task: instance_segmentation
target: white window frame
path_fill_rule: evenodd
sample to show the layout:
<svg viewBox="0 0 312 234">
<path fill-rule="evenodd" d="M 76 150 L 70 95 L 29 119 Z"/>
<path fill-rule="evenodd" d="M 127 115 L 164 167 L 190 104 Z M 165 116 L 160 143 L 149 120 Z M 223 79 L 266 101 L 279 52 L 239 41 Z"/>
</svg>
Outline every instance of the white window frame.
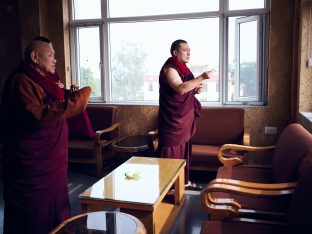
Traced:
<svg viewBox="0 0 312 234">
<path fill-rule="evenodd" d="M 108 16 L 108 0 L 101 0 L 102 10 L 102 19 L 95 19 L 73 20 L 72 13 L 73 11 L 72 0 L 70 0 L 70 33 L 71 54 L 72 76 L 73 74 L 72 82 L 78 85 L 79 81 L 78 62 L 76 37 L 76 28 L 83 27 L 98 26 L 100 33 L 101 60 L 100 64 L 101 68 L 101 75 L 102 85 L 101 89 L 102 97 L 91 97 L 89 102 L 98 102 L 114 104 L 115 102 L 110 101 L 111 92 L 110 77 L 109 73 L 110 69 L 109 59 L 110 55 L 109 46 L 109 24 L 119 22 L 135 22 L 150 21 L 167 20 L 203 18 L 215 17 L 219 17 L 220 26 L 219 34 L 220 41 L 219 56 L 219 96 L 220 94 L 219 102 L 202 102 L 203 105 L 241 105 L 260 106 L 266 104 L 267 96 L 266 88 L 267 82 L 266 72 L 267 70 L 265 61 L 267 54 L 267 28 L 266 21 L 269 11 L 269 0 L 265 0 L 265 7 L 262 9 L 236 10 L 228 11 L 228 0 L 220 0 L 219 11 L 179 14 L 132 17 L 112 18 Z M 227 101 L 227 85 L 228 79 L 227 74 L 228 60 L 227 62 L 228 38 L 228 17 L 235 17 L 233 16 L 257 17 L 260 30 L 258 31 L 259 45 L 259 64 L 257 76 L 259 80 L 258 96 L 257 100 L 250 100 L 239 98 L 235 101 Z M 152 105 L 158 105 L 158 101 L 153 102 L 142 101 L 132 102 L 123 102 L 117 104 Z"/>
<path fill-rule="evenodd" d="M 262 69 L 264 55 L 263 50 L 263 23 L 262 25 L 263 20 L 261 20 L 261 16 L 257 15 L 259 16 L 252 16 L 240 18 L 236 20 L 236 25 L 235 35 L 236 39 L 235 54 L 235 69 L 237 74 L 236 75 L 235 80 L 236 78 L 235 95 L 235 100 L 245 103 L 261 103 L 262 93 L 261 82 L 261 78 L 263 74 L 261 71 Z M 251 22 L 256 20 L 257 26 L 257 56 L 256 81 L 256 97 L 252 98 L 253 97 L 240 97 L 239 93 L 240 73 L 240 49 L 241 45 L 240 34 L 240 28 L 241 24 Z"/>
</svg>

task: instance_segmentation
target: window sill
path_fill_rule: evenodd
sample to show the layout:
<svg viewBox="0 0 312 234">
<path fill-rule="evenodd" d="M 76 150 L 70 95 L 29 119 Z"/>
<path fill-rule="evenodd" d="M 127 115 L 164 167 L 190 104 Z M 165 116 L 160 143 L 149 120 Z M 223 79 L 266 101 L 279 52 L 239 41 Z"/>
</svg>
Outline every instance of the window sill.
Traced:
<svg viewBox="0 0 312 234">
<path fill-rule="evenodd" d="M 305 112 L 299 112 L 299 113 L 303 118 L 303 122 L 304 126 L 308 129 L 312 129 L 312 111 L 307 111 Z"/>
<path fill-rule="evenodd" d="M 312 112 L 298 112 L 303 116 L 309 121 L 312 123 Z"/>
</svg>

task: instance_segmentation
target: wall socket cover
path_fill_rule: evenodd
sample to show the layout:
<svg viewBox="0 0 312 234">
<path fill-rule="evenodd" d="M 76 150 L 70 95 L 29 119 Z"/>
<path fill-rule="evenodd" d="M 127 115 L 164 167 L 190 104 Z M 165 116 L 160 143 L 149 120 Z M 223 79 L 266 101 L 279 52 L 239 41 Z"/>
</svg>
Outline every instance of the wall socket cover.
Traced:
<svg viewBox="0 0 312 234">
<path fill-rule="evenodd" d="M 307 66 L 310 67 L 312 67 L 312 57 L 310 57 L 307 62 Z"/>
<path fill-rule="evenodd" d="M 275 127 L 265 127 L 264 131 L 266 135 L 272 135 L 277 134 L 277 128 Z"/>
</svg>

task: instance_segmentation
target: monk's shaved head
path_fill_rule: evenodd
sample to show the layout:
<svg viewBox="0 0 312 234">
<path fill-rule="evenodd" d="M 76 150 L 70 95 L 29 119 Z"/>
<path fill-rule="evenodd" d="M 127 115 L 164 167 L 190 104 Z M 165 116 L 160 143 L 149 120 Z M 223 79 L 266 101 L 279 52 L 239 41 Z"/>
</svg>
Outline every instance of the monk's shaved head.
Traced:
<svg viewBox="0 0 312 234">
<path fill-rule="evenodd" d="M 52 74 L 55 73 L 56 64 L 55 53 L 53 46 L 51 42 L 48 38 L 42 37 L 36 37 L 26 48 L 24 55 L 25 57 L 25 61 L 35 68 L 38 72 L 44 75 Z"/>
<path fill-rule="evenodd" d="M 31 55 L 31 53 L 35 51 L 35 52 L 39 53 L 43 50 L 49 47 L 50 47 L 50 43 L 38 40 L 33 40 L 26 48 L 24 55 L 27 62 L 32 62 Z"/>
</svg>

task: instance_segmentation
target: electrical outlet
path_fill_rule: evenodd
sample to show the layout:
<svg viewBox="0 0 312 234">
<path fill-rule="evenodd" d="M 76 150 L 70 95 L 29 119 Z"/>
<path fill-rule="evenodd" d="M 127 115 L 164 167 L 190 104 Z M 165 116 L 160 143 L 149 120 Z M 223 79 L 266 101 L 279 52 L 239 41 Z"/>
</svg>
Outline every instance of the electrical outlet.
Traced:
<svg viewBox="0 0 312 234">
<path fill-rule="evenodd" d="M 310 67 L 312 67 L 312 57 L 310 57 L 307 62 L 307 66 Z"/>
<path fill-rule="evenodd" d="M 275 127 L 268 127 L 266 126 L 264 130 L 264 133 L 267 135 L 272 135 L 277 134 L 277 128 Z"/>
</svg>

